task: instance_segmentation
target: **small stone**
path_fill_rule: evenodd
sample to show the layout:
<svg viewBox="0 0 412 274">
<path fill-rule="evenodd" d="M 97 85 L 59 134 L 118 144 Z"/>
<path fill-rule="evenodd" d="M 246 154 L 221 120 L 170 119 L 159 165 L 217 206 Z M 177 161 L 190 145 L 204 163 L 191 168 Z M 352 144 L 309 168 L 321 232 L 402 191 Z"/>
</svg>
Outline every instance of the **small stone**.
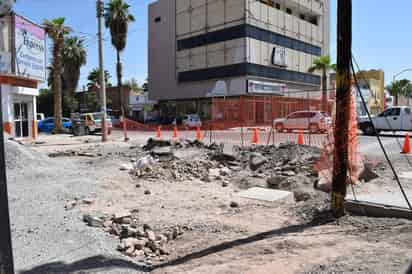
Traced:
<svg viewBox="0 0 412 274">
<path fill-rule="evenodd" d="M 226 187 L 230 184 L 226 181 L 223 181 L 222 183 L 222 187 Z"/>
<path fill-rule="evenodd" d="M 155 241 L 149 241 L 147 244 L 148 247 L 154 252 L 155 252 L 160 249 L 160 245 L 159 242 Z"/>
<path fill-rule="evenodd" d="M 290 170 L 286 171 L 284 171 L 280 174 L 283 176 L 291 177 L 296 175 L 296 173 L 294 171 Z"/>
<path fill-rule="evenodd" d="M 112 227 L 113 222 L 111 220 L 107 220 L 103 222 L 103 227 L 108 228 Z"/>
<path fill-rule="evenodd" d="M 283 176 L 273 176 L 269 178 L 268 177 L 267 182 L 268 186 L 272 188 L 279 189 L 280 189 L 282 184 L 286 181 L 287 178 Z"/>
<path fill-rule="evenodd" d="M 94 227 L 103 227 L 104 220 L 101 218 L 94 216 L 93 216 L 89 214 L 84 214 L 83 217 L 83 221 L 87 223 L 89 226 Z"/>
<path fill-rule="evenodd" d="M 143 229 L 144 231 L 148 230 L 152 230 L 150 225 L 145 223 L 144 225 L 143 223 Z"/>
<path fill-rule="evenodd" d="M 65 204 L 64 208 L 67 210 L 71 210 L 72 209 L 77 205 L 77 201 L 76 200 L 72 200 L 74 201 L 71 201 Z"/>
<path fill-rule="evenodd" d="M 220 176 L 220 170 L 216 168 L 214 169 L 209 169 L 209 178 L 215 178 Z"/>
<path fill-rule="evenodd" d="M 249 166 L 252 171 L 254 171 L 258 169 L 260 167 L 267 162 L 267 158 L 258 153 L 251 153 L 250 155 L 249 162 Z"/>
<path fill-rule="evenodd" d="M 130 248 L 126 249 L 125 253 L 127 256 L 132 257 L 134 256 L 135 248 L 133 247 L 128 247 Z"/>
<path fill-rule="evenodd" d="M 145 239 L 146 240 L 142 239 L 137 239 L 139 240 L 135 242 L 135 247 L 137 250 L 141 250 L 146 246 L 148 241 Z"/>
<path fill-rule="evenodd" d="M 224 167 L 220 169 L 220 175 L 223 176 L 229 176 L 231 174 L 231 170 L 229 169 L 230 168 Z"/>
<path fill-rule="evenodd" d="M 137 183 L 135 186 L 136 188 L 140 188 L 141 186 L 141 184 Z"/>
<path fill-rule="evenodd" d="M 90 205 L 94 203 L 96 201 L 94 199 L 90 198 L 86 198 L 82 200 L 82 203 L 88 205 Z"/>
<path fill-rule="evenodd" d="M 146 195 L 150 195 L 151 193 L 151 191 L 149 190 L 145 190 L 144 193 Z"/>
<path fill-rule="evenodd" d="M 160 254 L 163 255 L 169 255 L 170 254 L 166 247 L 162 246 L 164 247 L 160 247 L 159 250 Z"/>
<path fill-rule="evenodd" d="M 128 217 L 125 217 L 121 219 L 120 222 L 122 224 L 131 224 L 132 222 L 132 218 Z"/>
<path fill-rule="evenodd" d="M 145 230 L 142 228 L 137 228 L 136 231 L 136 237 L 145 237 L 146 235 Z"/>
<path fill-rule="evenodd" d="M 113 217 L 113 221 L 117 223 L 122 223 L 123 219 L 126 218 L 130 218 L 130 216 L 131 216 L 129 211 L 123 210 L 121 211 L 119 211 L 115 213 Z"/>
<path fill-rule="evenodd" d="M 126 248 L 128 248 L 133 247 L 133 248 L 138 244 L 140 243 L 139 240 L 133 237 L 129 237 L 129 238 L 122 239 L 122 242 Z"/>
<path fill-rule="evenodd" d="M 154 232 L 151 230 L 147 230 L 145 231 L 146 233 L 147 238 L 151 241 L 155 241 L 156 240 L 156 236 Z"/>
<path fill-rule="evenodd" d="M 136 249 L 134 253 L 134 256 L 137 257 L 143 257 L 145 254 L 143 250 L 140 250 Z"/>
<path fill-rule="evenodd" d="M 157 235 L 156 236 L 156 241 L 158 241 L 160 245 L 166 244 L 168 241 L 168 237 L 163 234 L 159 234 Z"/>
<path fill-rule="evenodd" d="M 238 208 L 239 207 L 239 203 L 234 201 L 230 202 L 230 207 L 233 208 Z"/>
<path fill-rule="evenodd" d="M 137 231 L 137 229 L 131 227 L 127 227 L 127 236 L 130 237 L 136 237 Z"/>
<path fill-rule="evenodd" d="M 112 228 L 111 230 L 112 234 L 117 235 L 115 236 L 120 236 L 122 231 L 121 225 L 116 223 L 114 223 L 112 224 Z"/>
</svg>

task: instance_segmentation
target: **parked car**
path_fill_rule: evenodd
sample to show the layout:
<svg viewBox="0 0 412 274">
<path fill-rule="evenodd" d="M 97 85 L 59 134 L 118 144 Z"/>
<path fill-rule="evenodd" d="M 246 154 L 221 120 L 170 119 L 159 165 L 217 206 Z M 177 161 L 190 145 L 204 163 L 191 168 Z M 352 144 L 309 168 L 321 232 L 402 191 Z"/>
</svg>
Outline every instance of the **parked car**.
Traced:
<svg viewBox="0 0 412 274">
<path fill-rule="evenodd" d="M 396 107 L 392 107 L 388 108 L 377 116 L 372 116 L 372 121 L 371 122 L 367 116 L 358 117 L 358 128 L 366 135 L 373 135 L 374 133 L 373 127 L 372 122 L 375 128 L 378 133 L 381 131 L 412 131 L 412 112 L 411 107 L 403 106 Z"/>
<path fill-rule="evenodd" d="M 48 117 L 38 122 L 38 128 L 39 132 L 52 132 L 54 128 L 54 117 Z M 72 123 L 70 119 L 68 118 L 62 118 L 63 128 L 65 128 L 71 131 L 72 127 Z"/>
<path fill-rule="evenodd" d="M 102 128 L 102 114 L 100 113 L 83 113 L 85 114 L 80 114 L 80 119 L 85 122 L 85 133 L 86 135 L 95 133 L 100 132 L 101 132 Z M 113 127 L 112 122 L 112 121 L 108 116 L 106 120 L 107 128 L 109 134 L 110 134 Z"/>
<path fill-rule="evenodd" d="M 202 123 L 198 114 L 187 114 L 189 115 L 184 115 L 182 119 L 182 125 L 183 125 L 189 128 L 197 128 L 202 126 Z"/>
<path fill-rule="evenodd" d="M 274 119 L 274 125 L 275 129 L 279 132 L 283 132 L 285 130 L 308 130 L 313 133 L 321 132 L 325 132 L 331 124 L 331 118 L 327 113 L 319 111 L 297 111 L 299 112 L 294 112 L 290 114 L 285 118 Z"/>
</svg>

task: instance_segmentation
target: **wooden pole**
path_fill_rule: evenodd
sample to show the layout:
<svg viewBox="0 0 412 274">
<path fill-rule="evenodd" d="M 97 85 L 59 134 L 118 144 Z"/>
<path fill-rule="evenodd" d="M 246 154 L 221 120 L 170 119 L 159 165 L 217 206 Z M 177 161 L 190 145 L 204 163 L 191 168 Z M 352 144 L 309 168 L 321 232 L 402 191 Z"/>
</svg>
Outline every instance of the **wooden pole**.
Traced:
<svg viewBox="0 0 412 274">
<path fill-rule="evenodd" d="M 350 109 L 350 90 L 351 76 L 350 69 L 352 54 L 352 0 L 338 0 L 338 8 L 337 59 L 337 81 L 336 104 L 336 119 L 334 136 L 335 142 L 334 164 L 332 186 L 332 207 L 335 217 L 339 218 L 345 214 L 344 203 L 345 199 L 348 174 L 348 136 Z"/>
</svg>

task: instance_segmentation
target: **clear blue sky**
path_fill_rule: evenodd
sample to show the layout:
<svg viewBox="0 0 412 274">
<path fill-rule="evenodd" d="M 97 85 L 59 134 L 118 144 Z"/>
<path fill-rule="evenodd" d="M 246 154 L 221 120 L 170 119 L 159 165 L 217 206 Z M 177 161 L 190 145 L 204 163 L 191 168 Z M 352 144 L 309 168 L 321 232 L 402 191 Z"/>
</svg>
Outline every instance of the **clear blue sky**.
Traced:
<svg viewBox="0 0 412 274">
<path fill-rule="evenodd" d="M 412 67 L 410 13 L 412 6 L 412 0 L 395 0 L 396 4 L 384 4 L 375 0 L 353 0 L 353 51 L 362 69 L 384 69 L 386 73 L 386 82 L 390 81 L 395 73 L 405 68 Z M 72 0 L 68 2 L 61 0 L 17 0 L 15 11 L 39 23 L 45 18 L 49 19 L 60 16 L 67 17 L 67 24 L 75 30 L 75 34 L 85 38 L 88 52 L 88 63 L 82 70 L 81 85 L 85 84 L 88 72 L 98 66 L 96 33 L 97 29 L 97 23 L 95 13 L 95 0 Z M 155 0 L 128 0 L 132 7 L 131 11 L 138 20 L 130 26 L 130 31 L 127 47 L 122 56 L 124 69 L 124 79 L 136 78 L 141 84 L 147 76 L 147 5 Z M 112 75 L 112 83 L 116 84 L 115 69 L 115 52 L 110 43 L 110 33 L 105 29 L 105 65 Z M 336 54 L 336 0 L 332 0 L 331 27 L 331 57 L 335 60 Z M 412 71 L 401 76 L 412 79 Z M 50 43 L 47 51 L 50 51 Z"/>
</svg>

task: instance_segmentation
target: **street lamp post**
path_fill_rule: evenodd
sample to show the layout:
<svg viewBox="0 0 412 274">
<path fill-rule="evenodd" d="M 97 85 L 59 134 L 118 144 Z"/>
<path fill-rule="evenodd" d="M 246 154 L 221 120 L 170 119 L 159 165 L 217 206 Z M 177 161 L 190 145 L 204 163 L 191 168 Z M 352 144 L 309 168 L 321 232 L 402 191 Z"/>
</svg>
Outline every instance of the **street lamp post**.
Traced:
<svg viewBox="0 0 412 274">
<path fill-rule="evenodd" d="M 3 121 L 2 98 L 2 87 L 0 82 L 0 274 L 14 274 L 14 268 L 12 246 L 11 236 L 10 221 L 8 198 L 7 183 L 6 168 L 5 157 L 4 134 Z M 0 0 L 0 19 L 9 14 L 11 10 L 15 0 Z"/>
<path fill-rule="evenodd" d="M 406 69 L 405 69 L 397 73 L 393 76 L 393 82 L 391 83 L 394 83 L 397 77 L 406 72 L 412 71 L 412 68 L 408 68 Z M 399 95 L 395 96 L 396 100 L 395 104 L 397 107 L 398 103 L 398 96 Z"/>
</svg>

